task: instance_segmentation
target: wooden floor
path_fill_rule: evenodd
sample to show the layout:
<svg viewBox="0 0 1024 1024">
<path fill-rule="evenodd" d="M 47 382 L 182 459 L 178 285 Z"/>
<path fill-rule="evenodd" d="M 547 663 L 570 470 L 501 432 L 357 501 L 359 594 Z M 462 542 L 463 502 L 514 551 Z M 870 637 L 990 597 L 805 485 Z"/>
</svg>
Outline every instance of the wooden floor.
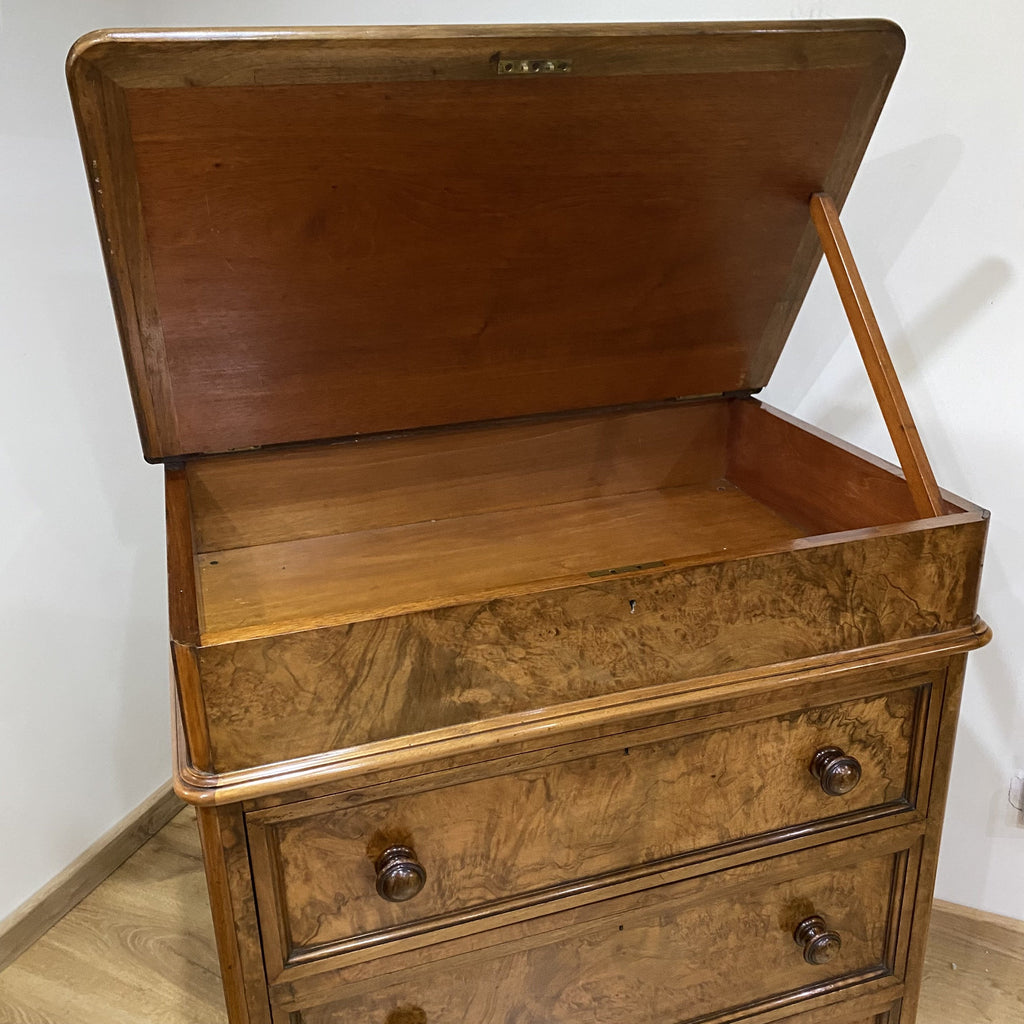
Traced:
<svg viewBox="0 0 1024 1024">
<path fill-rule="evenodd" d="M 0 976 L 0 1023 L 9 1024 L 226 1024 L 196 829 L 191 810 L 184 811 Z M 917 1024 L 1024 1024 L 1024 926 L 995 927 L 981 915 L 976 919 L 952 913 L 939 905 L 930 936 L 922 1006 Z"/>
</svg>

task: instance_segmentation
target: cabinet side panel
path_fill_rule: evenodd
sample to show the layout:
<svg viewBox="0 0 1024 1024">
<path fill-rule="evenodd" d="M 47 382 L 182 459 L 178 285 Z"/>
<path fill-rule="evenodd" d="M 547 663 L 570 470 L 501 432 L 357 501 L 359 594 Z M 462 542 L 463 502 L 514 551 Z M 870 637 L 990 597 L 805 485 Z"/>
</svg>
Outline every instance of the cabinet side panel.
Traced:
<svg viewBox="0 0 1024 1024">
<path fill-rule="evenodd" d="M 171 642 L 171 659 L 178 711 L 182 729 L 182 733 L 190 765 L 200 771 L 210 771 L 213 767 L 209 731 L 199 674 L 196 648 Z"/>
<path fill-rule="evenodd" d="M 941 835 L 966 664 L 966 654 L 951 659 L 942 691 L 942 708 L 933 766 L 925 766 L 925 775 L 930 773 L 931 784 L 928 800 L 928 824 L 923 847 L 921 868 L 912 906 L 912 926 L 906 973 L 906 995 L 900 1020 L 904 1024 L 912 1024 L 916 1017 L 924 968 L 924 963 Z"/>
<path fill-rule="evenodd" d="M 199 641 L 200 598 L 195 569 L 195 552 L 193 514 L 186 471 L 183 467 L 167 466 L 165 470 L 165 502 L 169 616 L 171 636 L 176 642 L 195 645 Z"/>
<path fill-rule="evenodd" d="M 248 849 L 241 807 L 233 805 L 226 808 L 200 808 L 196 810 L 221 970 L 230 1024 L 271 1024 L 271 1019 L 249 863 Z"/>
<path fill-rule="evenodd" d="M 918 518 L 908 486 L 895 467 L 890 468 L 865 454 L 858 454 L 835 438 L 828 438 L 753 400 L 732 401 L 727 476 L 732 482 L 773 509 L 819 534 L 912 521 Z"/>
</svg>

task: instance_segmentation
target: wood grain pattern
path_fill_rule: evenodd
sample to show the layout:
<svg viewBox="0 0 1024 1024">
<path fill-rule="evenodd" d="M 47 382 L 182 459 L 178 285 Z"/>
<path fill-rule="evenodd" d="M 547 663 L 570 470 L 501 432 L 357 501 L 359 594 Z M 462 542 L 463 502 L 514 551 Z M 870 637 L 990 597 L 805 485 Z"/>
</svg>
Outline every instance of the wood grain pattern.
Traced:
<svg viewBox="0 0 1024 1024">
<path fill-rule="evenodd" d="M 821 657 L 760 671 L 735 673 L 696 685 L 631 691 L 617 701 L 598 700 L 569 706 L 566 716 L 536 716 L 517 724 L 498 719 L 487 732 L 486 743 L 472 725 L 332 752 L 328 754 L 223 775 L 195 773 L 176 753 L 176 781 L 186 798 L 200 805 L 242 802 L 248 813 L 271 811 L 274 822 L 303 816 L 304 801 L 317 800 L 326 811 L 428 790 L 436 784 L 452 785 L 528 770 L 719 728 L 728 730 L 804 707 L 815 707 L 877 697 L 906 688 L 913 681 L 940 688 L 950 650 L 920 649 L 910 654 L 899 641 L 892 656 L 850 660 L 835 655 L 833 665 Z M 923 801 L 928 799 L 929 779 L 924 765 L 933 757 L 937 719 L 928 713 L 932 697 L 922 703 L 918 730 L 924 732 L 923 762 L 910 764 L 908 791 Z"/>
<path fill-rule="evenodd" d="M 899 1024 L 899 1003 L 892 1004 L 881 1012 L 875 1013 L 873 1008 L 881 1002 L 876 999 L 847 1001 L 842 1004 L 829 1006 L 815 1011 L 779 1018 L 780 1024 Z"/>
<path fill-rule="evenodd" d="M 919 518 L 941 515 L 943 504 L 936 481 L 903 391 L 893 365 L 841 224 L 833 198 L 824 192 L 811 196 L 811 214 L 882 414 L 907 481 Z"/>
<path fill-rule="evenodd" d="M 550 904 L 556 893 L 544 890 L 760 834 L 801 827 L 827 828 L 826 819 L 873 807 L 905 807 L 914 800 L 907 774 L 922 691 L 910 689 L 875 698 L 791 713 L 749 724 L 647 743 L 626 737 L 627 747 L 538 769 L 428 791 L 331 812 L 307 803 L 303 816 L 274 824 L 274 815 L 266 816 L 275 863 L 271 877 L 256 875 L 257 892 L 264 914 L 265 942 L 276 915 L 282 918 L 286 957 L 364 933 L 390 930 L 400 924 L 429 920 L 532 892 L 537 903 Z M 387 904 L 374 891 L 373 861 L 387 845 L 408 842 L 428 871 L 427 887 L 407 904 Z M 807 768 L 816 749 L 836 744 L 860 759 L 865 775 L 855 792 L 841 798 L 827 798 Z M 249 815 L 250 831 L 261 816 Z"/>
<path fill-rule="evenodd" d="M 171 635 L 181 643 L 196 645 L 199 641 L 199 630 L 201 593 L 198 586 L 195 565 L 196 542 L 189 484 L 184 465 L 166 466 L 164 476 L 169 618 Z"/>
<path fill-rule="evenodd" d="M 888 467 L 838 446 L 751 400 L 726 403 L 677 404 L 641 411 L 490 426 L 256 455 L 191 460 L 188 473 L 196 523 L 204 643 L 212 644 L 562 585 L 594 569 L 659 560 L 677 564 L 770 549 L 807 531 L 824 533 L 911 521 L 917 516 L 902 479 Z M 728 473 L 741 492 L 714 475 L 725 467 L 725 416 L 729 417 Z M 761 499 L 784 518 L 776 520 L 762 506 Z M 949 514 L 962 510 L 947 502 Z"/>
<path fill-rule="evenodd" d="M 171 641 L 172 699 L 176 716 L 180 716 L 183 727 L 182 740 L 189 760 L 199 771 L 212 771 L 213 761 L 205 704 L 196 648 Z"/>
<path fill-rule="evenodd" d="M 753 402 L 676 404 L 642 411 L 490 426 L 256 455 L 194 460 L 187 466 L 201 568 L 204 639 L 213 643 L 391 613 L 551 585 L 555 576 L 589 571 L 597 565 L 690 560 L 772 546 L 800 535 L 790 524 L 818 533 L 911 521 L 916 514 L 902 479 L 890 469 Z M 725 464 L 724 429 L 729 414 L 729 477 L 759 501 L 749 501 L 715 477 Z M 781 522 L 765 514 L 761 500 L 784 516 Z M 188 565 L 177 588 L 187 590 Z M 963 510 L 947 501 L 949 514 Z"/>
<path fill-rule="evenodd" d="M 202 553 L 465 516 L 707 483 L 724 475 L 728 408 L 724 402 L 680 402 L 639 410 L 611 410 L 596 414 L 477 425 L 460 429 L 358 439 L 349 442 L 188 460 L 189 493 L 195 513 L 196 550 Z"/>
<path fill-rule="evenodd" d="M 493 932 L 468 932 L 458 926 L 439 930 L 430 945 L 397 943 L 386 958 L 365 958 L 357 952 L 287 967 L 270 983 L 271 1001 L 280 1010 L 292 1010 L 334 1002 L 340 990 L 354 999 L 379 990 L 382 980 L 393 982 L 429 979 L 437 967 L 479 965 L 482 970 L 497 957 L 562 941 L 575 944 L 577 937 L 634 915 L 697 908 L 709 899 L 725 899 L 760 892 L 778 884 L 797 882 L 824 871 L 891 855 L 898 883 L 890 890 L 889 920 L 896 921 L 906 880 L 916 877 L 922 824 L 911 824 L 870 834 L 851 835 L 840 830 L 835 843 L 810 849 L 785 845 L 773 856 L 727 857 L 711 862 L 701 860 L 662 872 L 653 888 L 649 882 L 609 889 L 604 900 L 571 899 L 554 914 L 526 913 L 509 918 L 495 918 Z M 896 996 L 902 987 L 897 976 L 903 968 L 903 951 L 892 946 L 896 930 L 888 928 L 881 965 L 896 964 L 897 974 L 883 972 L 855 993 Z M 784 1016 L 777 1007 L 767 1015 Z"/>
<path fill-rule="evenodd" d="M 144 420 L 144 448 L 153 457 L 755 388 L 765 383 L 810 277 L 806 197 L 827 186 L 844 195 L 903 48 L 895 26 L 878 23 L 757 32 L 679 26 L 635 40 L 597 27 L 590 38 L 568 35 L 374 41 L 294 34 L 163 34 L 159 39 L 131 33 L 95 38 L 72 53 L 72 87 L 89 92 L 96 80 L 117 82 L 127 107 L 118 126 L 132 150 L 112 159 L 141 195 L 141 217 L 119 226 L 113 243 L 145 248 L 118 275 L 149 259 L 154 275 L 132 283 L 157 308 L 170 392 L 153 395 L 155 430 Z M 579 65 L 570 76 L 497 76 L 495 53 L 537 45 L 564 47 Z M 213 62 L 220 67 L 215 88 L 196 88 Z M 92 117 L 82 116 L 82 130 L 98 148 Z M 130 348 L 131 373 L 150 375 Z M 191 74 L 201 42 L 205 71 Z M 762 378 L 748 372 L 754 352 Z M 305 71 L 321 64 L 315 84 Z M 252 63 L 261 42 L 260 75 Z"/>
<path fill-rule="evenodd" d="M 165 354 L 163 330 L 155 292 L 149 245 L 143 221 L 125 91 L 89 61 L 68 61 L 67 76 L 94 209 L 135 410 L 145 454 L 179 451 L 177 419 Z"/>
<path fill-rule="evenodd" d="M 760 402 L 750 399 L 731 401 L 727 478 L 741 489 L 790 520 L 801 524 L 811 533 L 829 533 L 910 521 L 919 517 L 904 478 L 895 467 Z M 947 514 L 976 510 L 970 503 L 946 494 L 942 510 Z"/>
<path fill-rule="evenodd" d="M 577 701 L 829 652 L 855 651 L 900 638 L 937 633 L 973 622 L 984 522 L 976 520 L 933 530 L 914 530 L 672 572 L 659 571 L 550 592 L 203 649 L 199 654 L 215 767 L 221 772 L 510 715 L 525 715 Z"/>
<path fill-rule="evenodd" d="M 197 558 L 203 607 L 201 630 L 203 645 L 214 645 L 475 602 L 518 593 L 525 595 L 587 581 L 589 574 L 629 565 L 656 563 L 677 565 L 744 556 L 785 546 L 803 533 L 721 478 L 710 483 L 467 516 L 206 553 Z"/>
<path fill-rule="evenodd" d="M 488 1024 L 514 1019 L 525 1024 L 592 1020 L 600 1024 L 636 1024 L 727 1017 L 727 1011 L 769 1009 L 824 992 L 893 974 L 886 950 L 892 892 L 902 885 L 903 859 L 899 854 L 868 855 L 853 864 L 834 850 L 819 858 L 819 868 L 794 879 L 750 881 L 745 891 L 737 891 L 729 874 L 656 890 L 656 901 L 631 911 L 608 906 L 603 917 L 573 928 L 561 927 L 556 914 L 531 943 L 495 947 L 469 964 L 456 957 L 393 980 L 380 978 L 332 1004 L 302 1008 L 301 1024 L 331 1024 L 357 1018 L 384 1020 L 404 1008 L 417 1008 L 427 1020 L 470 1020 Z M 818 967 L 805 964 L 791 934 L 798 921 L 817 911 L 843 935 L 843 950 L 833 963 Z M 721 968 L 739 954 L 742 970 Z"/>
<path fill-rule="evenodd" d="M 261 947 L 242 814 L 238 805 L 226 808 L 198 808 L 196 812 L 222 980 L 230 1024 L 271 1024 L 271 1012 L 266 990 L 266 979 L 262 964 Z"/>
<path fill-rule="evenodd" d="M 771 69 L 785 71 L 869 63 L 881 54 L 887 70 L 894 70 L 905 46 L 901 29 L 890 21 L 862 19 L 818 21 L 587 24 L 300 27 L 196 29 L 118 29 L 87 33 L 71 49 L 69 65 L 87 62 L 123 88 L 247 85 L 319 84 L 385 80 L 432 80 L 436 78 L 491 79 L 495 70 L 491 60 L 481 67 L 475 47 L 467 51 L 466 40 L 486 41 L 493 48 L 525 46 L 533 53 L 541 40 L 554 47 L 571 47 L 575 74 L 624 75 Z M 430 62 L 408 60 L 419 42 L 434 60 Z M 624 61 L 623 46 L 631 41 L 637 43 Z"/>
</svg>

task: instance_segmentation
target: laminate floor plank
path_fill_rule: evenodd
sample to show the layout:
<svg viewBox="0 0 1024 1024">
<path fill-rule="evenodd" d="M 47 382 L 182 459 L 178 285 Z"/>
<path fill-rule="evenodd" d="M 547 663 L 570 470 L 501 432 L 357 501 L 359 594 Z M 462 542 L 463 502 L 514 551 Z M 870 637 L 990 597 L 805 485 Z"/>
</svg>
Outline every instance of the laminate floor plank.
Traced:
<svg viewBox="0 0 1024 1024">
<path fill-rule="evenodd" d="M 227 1024 L 193 810 L 186 809 L 0 975 L 0 1023 L 5 1024 Z M 998 928 L 982 916 L 976 921 L 938 905 L 930 931 L 923 991 L 917 1024 L 1022 1024 L 1024 1020 L 1024 924 L 1015 921 Z"/>
<path fill-rule="evenodd" d="M 194 814 L 186 809 L 0 975 L 0 1021 L 9 1024 L 227 1024 Z"/>
<path fill-rule="evenodd" d="M 933 912 L 928 945 L 918 1024 L 1024 1024 L 1024 923 L 1007 919 L 1005 924 L 995 927 L 988 920 L 974 920 L 959 907 L 953 914 L 940 902 Z"/>
</svg>

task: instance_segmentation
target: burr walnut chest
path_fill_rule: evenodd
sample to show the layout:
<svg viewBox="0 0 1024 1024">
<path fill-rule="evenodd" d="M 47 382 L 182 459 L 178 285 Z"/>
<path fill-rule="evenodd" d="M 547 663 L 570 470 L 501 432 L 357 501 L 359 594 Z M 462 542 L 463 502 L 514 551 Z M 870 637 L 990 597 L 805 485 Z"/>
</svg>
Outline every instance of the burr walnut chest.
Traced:
<svg viewBox="0 0 1024 1024">
<path fill-rule="evenodd" d="M 937 488 L 837 216 L 904 50 L 901 31 L 886 21 L 802 24 L 143 31 L 95 32 L 73 48 L 68 73 L 145 454 L 165 469 L 178 792 L 196 805 L 231 1024 L 912 1024 L 965 658 L 989 636 L 975 613 L 987 513 Z M 762 405 L 753 395 L 766 383 L 824 251 L 903 470 Z"/>
</svg>

